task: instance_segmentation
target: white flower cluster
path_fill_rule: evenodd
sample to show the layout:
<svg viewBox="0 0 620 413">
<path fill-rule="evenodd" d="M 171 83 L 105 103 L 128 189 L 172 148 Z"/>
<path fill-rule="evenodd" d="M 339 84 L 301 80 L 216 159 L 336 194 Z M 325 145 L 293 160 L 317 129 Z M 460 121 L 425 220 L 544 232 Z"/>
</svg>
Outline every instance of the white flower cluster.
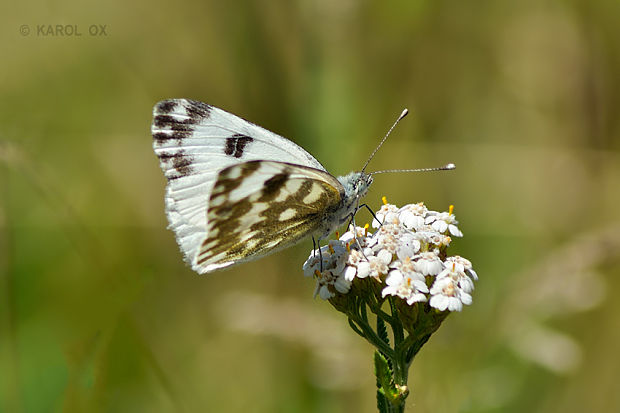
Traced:
<svg viewBox="0 0 620 413">
<path fill-rule="evenodd" d="M 383 297 L 390 295 L 400 297 L 410 305 L 419 302 L 428 302 L 430 306 L 442 311 L 461 311 L 463 304 L 469 305 L 472 301 L 473 281 L 478 279 L 470 261 L 460 256 L 447 256 L 446 250 L 451 241 L 450 235 L 459 237 L 463 235 L 452 212 L 441 212 L 429 211 L 423 203 L 405 205 L 400 208 L 385 202 L 377 214 L 372 226 L 379 229 L 373 234 L 366 228 L 351 228 L 337 240 L 332 240 L 318 251 L 313 251 L 303 266 L 304 275 L 317 277 L 316 293 L 323 299 L 335 297 L 337 293 L 347 294 L 355 280 L 372 277 L 381 284 Z"/>
</svg>

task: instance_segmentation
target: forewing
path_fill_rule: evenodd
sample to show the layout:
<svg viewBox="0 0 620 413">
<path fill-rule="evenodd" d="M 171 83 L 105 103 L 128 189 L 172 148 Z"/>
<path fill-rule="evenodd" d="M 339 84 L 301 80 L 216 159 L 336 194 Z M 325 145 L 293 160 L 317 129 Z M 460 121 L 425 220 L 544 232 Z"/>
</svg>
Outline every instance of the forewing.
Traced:
<svg viewBox="0 0 620 413">
<path fill-rule="evenodd" d="M 282 162 L 256 161 L 232 166 L 220 172 L 211 197 L 208 211 L 207 236 L 202 244 L 198 255 L 192 265 L 197 272 L 203 273 L 258 258 L 291 245 L 319 230 L 328 216 L 339 208 L 344 190 L 338 180 L 326 172 L 316 169 Z"/>
<path fill-rule="evenodd" d="M 269 160 L 284 161 L 322 170 L 323 166 L 304 149 L 292 142 L 269 131 L 222 110 L 201 102 L 183 99 L 161 101 L 154 107 L 152 129 L 154 150 L 160 161 L 160 165 L 168 181 L 166 192 L 166 210 L 171 229 L 173 229 L 180 247 L 187 261 L 193 263 L 199 248 L 207 236 L 207 214 L 208 202 L 219 171 L 232 165 L 254 160 Z"/>
</svg>

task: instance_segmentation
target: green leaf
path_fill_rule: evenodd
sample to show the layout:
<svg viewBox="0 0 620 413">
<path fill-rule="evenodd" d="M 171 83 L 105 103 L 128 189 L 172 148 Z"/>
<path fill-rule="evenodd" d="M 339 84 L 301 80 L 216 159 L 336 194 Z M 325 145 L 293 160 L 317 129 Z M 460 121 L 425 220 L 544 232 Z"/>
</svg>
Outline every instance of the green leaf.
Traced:
<svg viewBox="0 0 620 413">
<path fill-rule="evenodd" d="M 388 413 L 388 407 L 389 403 L 384 395 L 381 391 L 382 390 L 377 390 L 377 408 L 380 413 Z"/>
<path fill-rule="evenodd" d="M 374 357 L 375 373 L 377 380 L 377 386 L 390 402 L 398 392 L 393 381 L 393 372 L 386 357 L 378 351 L 375 351 Z"/>
<path fill-rule="evenodd" d="M 385 322 L 381 317 L 377 316 L 377 333 L 380 339 L 384 341 L 385 343 L 389 345 L 390 343 L 388 333 Z"/>
<path fill-rule="evenodd" d="M 392 372 L 388 364 L 388 360 L 378 351 L 375 351 L 374 358 L 376 380 L 377 392 L 377 407 L 379 412 L 386 413 L 389 411 L 390 403 L 385 394 L 386 382 L 388 387 L 392 380 Z"/>
</svg>

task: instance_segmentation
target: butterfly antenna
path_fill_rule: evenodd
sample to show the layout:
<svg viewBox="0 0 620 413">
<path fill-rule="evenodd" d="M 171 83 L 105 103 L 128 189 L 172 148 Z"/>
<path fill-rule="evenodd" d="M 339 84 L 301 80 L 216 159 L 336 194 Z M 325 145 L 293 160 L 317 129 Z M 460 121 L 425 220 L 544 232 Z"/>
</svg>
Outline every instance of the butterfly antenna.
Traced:
<svg viewBox="0 0 620 413">
<path fill-rule="evenodd" d="M 428 168 L 408 169 L 401 169 L 383 170 L 370 173 L 370 175 L 374 175 L 383 173 L 404 172 L 427 172 L 447 170 L 452 170 L 456 168 L 455 164 L 449 162 L 449 164 L 439 167 Z"/>
<path fill-rule="evenodd" d="M 366 162 L 361 170 L 363 172 L 364 172 L 369 163 L 372 159 L 376 153 L 386 140 L 392 131 L 399 122 L 408 114 L 408 110 L 404 109 L 403 111 L 388 131 L 387 133 L 372 153 Z"/>
</svg>

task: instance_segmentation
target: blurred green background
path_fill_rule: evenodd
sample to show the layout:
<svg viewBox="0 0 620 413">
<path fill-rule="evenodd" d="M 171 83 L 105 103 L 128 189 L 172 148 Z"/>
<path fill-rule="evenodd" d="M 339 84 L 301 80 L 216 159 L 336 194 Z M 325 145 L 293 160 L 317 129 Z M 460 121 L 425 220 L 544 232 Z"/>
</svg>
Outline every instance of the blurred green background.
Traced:
<svg viewBox="0 0 620 413">
<path fill-rule="evenodd" d="M 311 242 L 226 272 L 200 277 L 185 266 L 163 214 L 164 179 L 150 145 L 151 107 L 162 98 L 187 97 L 211 103 L 294 140 L 315 155 L 335 175 L 359 168 L 404 106 L 411 111 L 372 162 L 369 170 L 437 166 L 454 161 L 458 170 L 449 173 L 379 175 L 366 201 L 376 210 L 383 194 L 395 204 L 425 201 L 430 209 L 444 210 L 453 203 L 465 237 L 454 241 L 451 251 L 469 258 L 480 276 L 472 306 L 450 317 L 419 354 L 411 369 L 409 411 L 428 412 L 620 412 L 620 328 L 620 301 L 612 297 L 620 287 L 620 190 L 620 2 L 615 0 L 433 1 L 266 1 L 4 2 L 0 11 L 0 406 L 1 412 L 195 412 L 375 412 L 372 348 L 350 330 L 344 317 L 324 301 L 312 299 L 314 281 L 302 278 L 301 266 L 311 248 Z M 45 33 L 56 25 L 77 26 L 78 35 Z"/>
</svg>

